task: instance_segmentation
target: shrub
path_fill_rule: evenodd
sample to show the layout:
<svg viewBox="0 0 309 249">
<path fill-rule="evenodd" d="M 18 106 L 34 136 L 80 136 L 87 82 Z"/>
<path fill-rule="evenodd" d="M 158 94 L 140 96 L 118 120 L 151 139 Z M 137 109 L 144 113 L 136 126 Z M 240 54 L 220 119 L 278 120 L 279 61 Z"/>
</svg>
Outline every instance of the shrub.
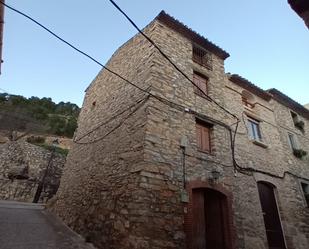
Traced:
<svg viewBox="0 0 309 249">
<path fill-rule="evenodd" d="M 301 158 L 307 155 L 307 152 L 301 149 L 295 149 L 294 148 L 293 153 L 297 158 Z"/>
<path fill-rule="evenodd" d="M 31 137 L 27 137 L 26 141 L 29 143 L 36 144 L 41 144 L 45 143 L 45 137 L 39 136 L 29 136 Z"/>
</svg>

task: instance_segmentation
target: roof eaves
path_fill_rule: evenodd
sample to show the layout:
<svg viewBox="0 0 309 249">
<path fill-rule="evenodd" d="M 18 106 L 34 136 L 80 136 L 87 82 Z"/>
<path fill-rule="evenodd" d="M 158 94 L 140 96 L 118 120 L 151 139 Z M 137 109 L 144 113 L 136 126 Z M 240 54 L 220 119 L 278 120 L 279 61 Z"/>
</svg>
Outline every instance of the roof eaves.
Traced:
<svg viewBox="0 0 309 249">
<path fill-rule="evenodd" d="M 271 95 L 267 92 L 257 86 L 251 82 L 244 78 L 236 74 L 233 74 L 229 76 L 229 80 L 237 85 L 254 94 L 258 96 L 267 101 L 268 101 L 271 99 Z"/>
<path fill-rule="evenodd" d="M 219 57 L 224 60 L 230 56 L 229 54 L 218 46 L 211 42 L 207 39 L 190 28 L 178 20 L 173 17 L 169 15 L 165 12 L 161 11 L 157 17 L 154 19 L 159 21 L 175 31 L 197 44 L 203 47 L 209 51 L 213 53 Z"/>
<path fill-rule="evenodd" d="M 274 88 L 270 89 L 266 91 L 271 94 L 273 99 L 274 99 L 280 103 L 281 104 L 291 109 L 297 113 L 301 115 L 307 119 L 309 119 L 309 110 L 305 108 L 305 107 L 289 97 L 283 93 L 278 90 Z"/>
</svg>

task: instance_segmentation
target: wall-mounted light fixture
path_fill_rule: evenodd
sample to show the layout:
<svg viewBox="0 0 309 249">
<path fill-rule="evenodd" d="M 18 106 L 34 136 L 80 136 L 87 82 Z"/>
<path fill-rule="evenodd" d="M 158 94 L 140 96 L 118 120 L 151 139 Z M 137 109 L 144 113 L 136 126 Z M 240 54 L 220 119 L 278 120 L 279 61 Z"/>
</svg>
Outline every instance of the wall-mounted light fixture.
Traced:
<svg viewBox="0 0 309 249">
<path fill-rule="evenodd" d="M 209 179 L 211 182 L 215 182 L 219 179 L 220 175 L 220 172 L 218 170 L 214 169 L 211 171 L 211 175 Z"/>
</svg>

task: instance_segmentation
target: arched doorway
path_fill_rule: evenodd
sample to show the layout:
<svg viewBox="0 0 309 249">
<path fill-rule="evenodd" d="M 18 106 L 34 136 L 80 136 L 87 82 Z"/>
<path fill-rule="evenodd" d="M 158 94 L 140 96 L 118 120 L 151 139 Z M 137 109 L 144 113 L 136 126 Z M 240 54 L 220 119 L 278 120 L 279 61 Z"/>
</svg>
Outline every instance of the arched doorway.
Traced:
<svg viewBox="0 0 309 249">
<path fill-rule="evenodd" d="M 274 190 L 274 186 L 269 183 L 263 182 L 257 182 L 258 189 L 263 215 L 265 227 L 267 238 L 269 249 L 284 249 L 286 248 L 279 214 L 275 195 Z"/>
<path fill-rule="evenodd" d="M 229 224 L 228 217 L 228 210 L 227 197 L 220 192 L 209 188 L 199 188 L 195 189 L 192 189 L 192 209 L 193 219 L 192 226 L 193 224 L 192 243 L 192 249 L 227 249 L 231 247 L 230 238 Z"/>
</svg>

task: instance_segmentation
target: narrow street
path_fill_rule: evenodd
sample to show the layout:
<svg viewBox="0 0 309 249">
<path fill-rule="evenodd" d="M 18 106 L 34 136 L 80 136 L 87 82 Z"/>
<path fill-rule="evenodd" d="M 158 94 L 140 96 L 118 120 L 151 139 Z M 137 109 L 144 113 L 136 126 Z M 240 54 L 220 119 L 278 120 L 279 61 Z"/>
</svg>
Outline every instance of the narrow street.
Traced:
<svg viewBox="0 0 309 249">
<path fill-rule="evenodd" d="M 0 249 L 74 249 L 95 249 L 92 245 L 84 242 L 83 238 L 82 238 L 67 227 L 56 217 L 44 209 L 44 206 L 37 204 L 25 203 L 6 201 L 0 201 Z"/>
</svg>

